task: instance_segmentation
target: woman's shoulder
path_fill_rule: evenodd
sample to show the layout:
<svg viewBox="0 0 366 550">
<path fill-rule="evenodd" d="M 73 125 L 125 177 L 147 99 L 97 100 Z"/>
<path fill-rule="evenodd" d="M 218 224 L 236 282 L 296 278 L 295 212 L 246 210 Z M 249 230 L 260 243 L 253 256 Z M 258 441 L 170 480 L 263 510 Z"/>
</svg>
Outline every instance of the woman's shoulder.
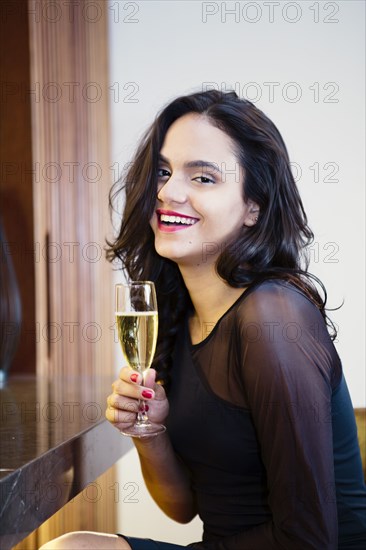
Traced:
<svg viewBox="0 0 366 550">
<path fill-rule="evenodd" d="M 283 279 L 266 279 L 249 287 L 244 294 L 245 298 L 238 303 L 237 311 L 240 318 L 250 321 L 255 320 L 265 322 L 275 318 L 284 321 L 291 319 L 296 320 L 307 319 L 312 322 L 319 321 L 323 324 L 325 324 L 323 317 L 319 309 L 313 300 L 302 290 L 290 281 Z"/>
<path fill-rule="evenodd" d="M 331 380 L 331 384 L 334 389 L 339 382 L 342 371 L 341 361 L 329 334 L 325 320 L 317 305 L 300 289 L 287 280 L 270 279 L 252 287 L 246 298 L 238 304 L 237 313 L 234 323 L 237 346 L 241 349 L 242 345 L 250 346 L 254 354 L 254 368 L 258 367 L 257 358 L 261 357 L 261 371 L 267 372 L 270 378 L 278 367 L 289 373 L 296 371 L 308 372 L 309 368 L 302 371 L 305 362 L 308 366 L 312 361 L 323 374 L 325 378 Z"/>
</svg>

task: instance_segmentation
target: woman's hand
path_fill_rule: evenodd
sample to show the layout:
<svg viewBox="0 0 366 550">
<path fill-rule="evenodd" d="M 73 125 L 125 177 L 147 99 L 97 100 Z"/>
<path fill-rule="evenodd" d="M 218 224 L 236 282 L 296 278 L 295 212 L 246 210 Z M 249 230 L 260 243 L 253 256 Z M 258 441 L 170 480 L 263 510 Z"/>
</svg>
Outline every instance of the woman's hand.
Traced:
<svg viewBox="0 0 366 550">
<path fill-rule="evenodd" d="M 121 369 L 119 375 L 119 379 L 112 384 L 113 393 L 107 399 L 106 418 L 117 428 L 122 430 L 127 428 L 135 423 L 138 410 L 138 399 L 145 399 L 145 409 L 148 413 L 149 421 L 156 423 L 164 423 L 169 411 L 169 405 L 164 388 L 160 385 L 155 383 L 156 371 L 150 368 L 145 375 L 145 379 L 142 386 L 143 376 L 135 371 L 131 368 L 126 366 Z"/>
</svg>

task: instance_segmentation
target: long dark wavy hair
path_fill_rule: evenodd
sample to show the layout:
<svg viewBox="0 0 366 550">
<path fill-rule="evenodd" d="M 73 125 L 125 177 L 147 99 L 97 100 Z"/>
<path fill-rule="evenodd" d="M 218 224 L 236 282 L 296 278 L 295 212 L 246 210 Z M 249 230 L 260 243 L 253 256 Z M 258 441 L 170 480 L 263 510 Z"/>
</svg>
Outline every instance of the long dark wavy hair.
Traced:
<svg viewBox="0 0 366 550">
<path fill-rule="evenodd" d="M 239 97 L 234 91 L 224 92 L 209 90 L 176 98 L 161 111 L 143 135 L 129 168 L 125 174 L 111 189 L 109 201 L 111 210 L 121 191 L 125 190 L 125 206 L 118 234 L 113 242 L 107 241 L 107 259 L 111 261 L 120 259 L 128 277 L 133 280 L 151 280 L 155 282 L 159 307 L 159 334 L 153 367 L 158 371 L 158 379 L 168 391 L 171 356 L 177 332 L 188 308 L 193 307 L 189 295 L 176 263 L 157 254 L 154 245 L 154 235 L 149 223 L 156 207 L 157 193 L 158 157 L 168 130 L 174 121 L 188 113 L 197 113 L 205 116 L 212 125 L 225 132 L 236 144 L 238 161 L 245 171 L 243 198 L 250 199 L 259 206 L 260 211 L 257 223 L 251 227 L 242 227 L 235 240 L 225 246 L 216 262 L 216 270 L 220 277 L 233 287 L 248 287 L 270 278 L 285 279 L 303 291 L 319 309 L 327 325 L 332 328 L 331 339 L 336 337 L 335 327 L 326 315 L 325 308 L 327 297 L 326 289 L 319 279 L 307 271 L 309 263 L 305 248 L 313 241 L 314 236 L 307 223 L 307 219 L 299 193 L 291 171 L 287 149 L 280 133 L 271 120 L 250 101 Z M 324 298 L 320 296 L 315 283 L 321 287 Z"/>
</svg>

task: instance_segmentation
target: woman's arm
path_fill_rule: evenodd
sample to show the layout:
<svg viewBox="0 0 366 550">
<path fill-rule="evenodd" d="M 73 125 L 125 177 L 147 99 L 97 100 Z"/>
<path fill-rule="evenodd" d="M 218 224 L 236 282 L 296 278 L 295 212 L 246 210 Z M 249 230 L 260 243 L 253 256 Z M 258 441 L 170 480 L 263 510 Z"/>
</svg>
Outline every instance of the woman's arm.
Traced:
<svg viewBox="0 0 366 550">
<path fill-rule="evenodd" d="M 180 523 L 187 523 L 191 521 L 197 513 L 195 502 L 190 486 L 190 482 L 188 473 L 182 463 L 175 454 L 172 448 L 168 435 L 165 433 L 148 441 L 133 439 L 139 455 L 143 476 L 148 489 L 153 499 L 164 512 L 171 518 Z"/>
<path fill-rule="evenodd" d="M 190 486 L 189 474 L 182 463 L 175 454 L 167 434 L 163 433 L 155 437 L 142 439 L 132 438 L 138 452 L 144 479 L 150 494 L 161 509 L 171 518 L 180 523 L 189 523 L 197 513 L 193 493 Z M 120 372 L 119 379 L 112 384 L 113 392 L 108 398 L 108 407 L 106 411 L 106 418 L 118 429 L 126 428 L 135 422 L 138 405 L 137 400 L 142 397 L 142 391 L 151 389 L 152 397 L 146 400 L 149 405 L 149 418 L 154 422 L 163 423 L 168 414 L 169 406 L 163 387 L 155 383 L 156 370 L 150 369 L 145 377 L 144 386 L 140 385 L 142 378 L 139 374 L 135 381 L 130 378 L 137 373 L 130 368 L 125 366 Z"/>
</svg>

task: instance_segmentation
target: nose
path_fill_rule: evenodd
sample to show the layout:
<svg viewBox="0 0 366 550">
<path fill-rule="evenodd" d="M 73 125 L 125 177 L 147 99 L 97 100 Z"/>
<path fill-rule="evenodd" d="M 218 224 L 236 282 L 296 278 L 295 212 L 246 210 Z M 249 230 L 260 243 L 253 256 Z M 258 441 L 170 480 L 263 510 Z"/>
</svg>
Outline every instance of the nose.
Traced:
<svg viewBox="0 0 366 550">
<path fill-rule="evenodd" d="M 187 195 L 187 190 L 183 180 L 177 176 L 171 175 L 169 179 L 165 182 L 158 184 L 158 190 L 157 197 L 160 202 L 167 204 L 171 204 L 175 203 L 180 204 L 184 204 L 188 200 Z"/>
</svg>

